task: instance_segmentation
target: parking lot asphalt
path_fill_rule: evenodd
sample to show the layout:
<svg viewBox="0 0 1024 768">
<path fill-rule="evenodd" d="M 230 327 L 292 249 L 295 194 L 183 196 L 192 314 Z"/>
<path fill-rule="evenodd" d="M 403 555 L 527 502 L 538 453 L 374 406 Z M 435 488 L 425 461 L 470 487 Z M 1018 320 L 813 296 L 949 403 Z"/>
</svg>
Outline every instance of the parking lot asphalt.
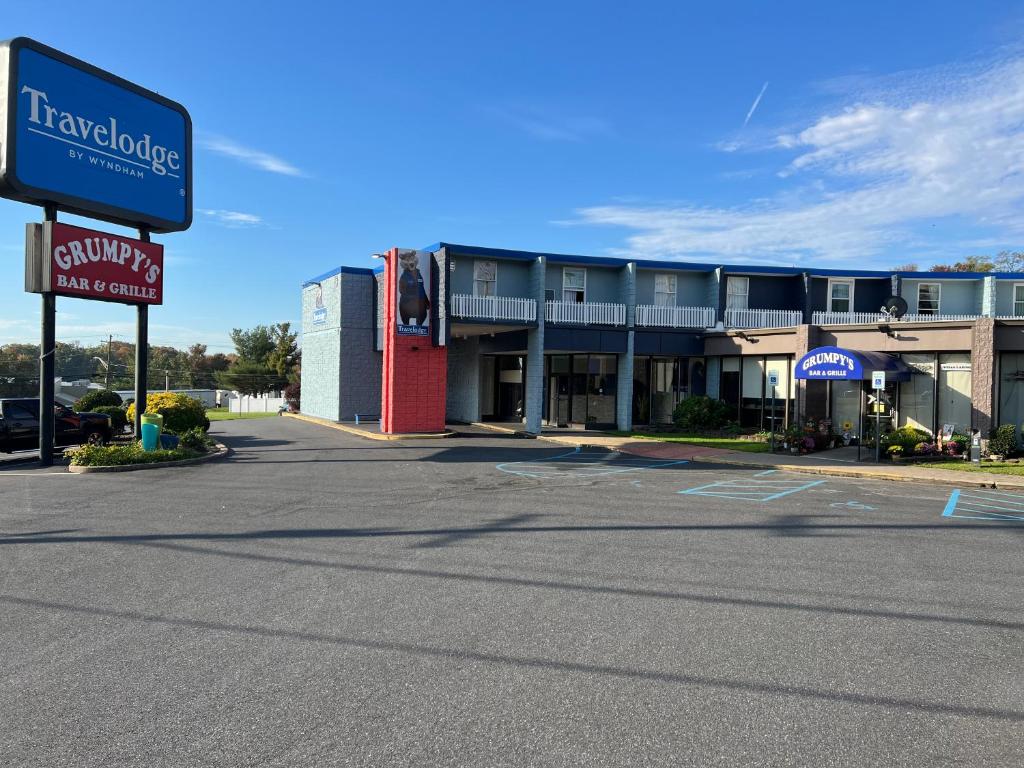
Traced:
<svg viewBox="0 0 1024 768">
<path fill-rule="evenodd" d="M 0 766 L 408 766 L 757 765 L 842 766 L 1020 765 L 1024 730 L 1024 520 L 1024 495 L 956 496 L 951 488 L 813 476 L 638 457 L 488 436 L 422 442 L 376 443 L 314 425 L 284 418 L 217 423 L 213 433 L 235 451 L 227 460 L 192 467 L 82 476 L 15 465 L 0 470 Z"/>
</svg>

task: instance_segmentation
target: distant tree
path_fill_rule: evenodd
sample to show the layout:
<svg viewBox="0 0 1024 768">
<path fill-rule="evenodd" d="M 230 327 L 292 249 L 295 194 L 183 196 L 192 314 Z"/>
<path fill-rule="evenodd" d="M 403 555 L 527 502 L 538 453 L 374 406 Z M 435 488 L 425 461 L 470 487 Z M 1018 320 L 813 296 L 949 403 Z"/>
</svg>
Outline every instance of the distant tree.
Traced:
<svg viewBox="0 0 1024 768">
<path fill-rule="evenodd" d="M 280 390 L 288 383 L 286 377 L 280 374 L 271 366 L 244 360 L 239 360 L 226 371 L 218 371 L 215 375 L 217 383 L 221 388 L 231 390 L 250 395 L 258 395 L 274 390 Z"/>
<path fill-rule="evenodd" d="M 290 332 L 290 323 L 286 322 L 274 325 L 272 330 L 275 341 L 275 345 L 267 360 L 267 364 L 271 367 L 280 375 L 291 381 L 292 371 L 297 361 L 298 350 L 297 345 L 297 333 Z"/>
<path fill-rule="evenodd" d="M 249 330 L 233 329 L 230 334 L 231 340 L 235 347 L 238 357 L 242 361 L 264 365 L 269 365 L 268 358 L 275 349 L 277 342 L 273 328 L 263 325 L 258 325 Z"/>
<path fill-rule="evenodd" d="M 915 263 L 908 263 L 903 265 L 897 266 L 893 268 L 893 271 L 898 272 L 914 272 L 918 271 L 918 265 Z"/>
<path fill-rule="evenodd" d="M 1003 250 L 993 260 L 994 266 L 996 271 L 1007 272 L 1017 272 L 1024 271 L 1024 251 L 1009 251 Z"/>
<path fill-rule="evenodd" d="M 951 265 L 934 265 L 931 271 L 936 272 L 991 272 L 994 268 L 994 262 L 983 256 L 968 256 L 962 261 L 957 262 Z"/>
</svg>

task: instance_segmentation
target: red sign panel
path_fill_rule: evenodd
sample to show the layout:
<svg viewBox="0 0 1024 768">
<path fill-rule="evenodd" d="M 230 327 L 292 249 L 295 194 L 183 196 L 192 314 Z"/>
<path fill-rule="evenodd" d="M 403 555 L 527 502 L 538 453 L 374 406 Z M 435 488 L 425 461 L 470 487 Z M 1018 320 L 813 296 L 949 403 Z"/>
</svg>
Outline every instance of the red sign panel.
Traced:
<svg viewBox="0 0 1024 768">
<path fill-rule="evenodd" d="M 43 290 L 62 295 L 96 299 L 132 304 L 162 304 L 163 272 L 163 245 L 54 222 L 47 222 L 44 226 L 42 248 L 44 262 L 42 266 Z"/>
</svg>

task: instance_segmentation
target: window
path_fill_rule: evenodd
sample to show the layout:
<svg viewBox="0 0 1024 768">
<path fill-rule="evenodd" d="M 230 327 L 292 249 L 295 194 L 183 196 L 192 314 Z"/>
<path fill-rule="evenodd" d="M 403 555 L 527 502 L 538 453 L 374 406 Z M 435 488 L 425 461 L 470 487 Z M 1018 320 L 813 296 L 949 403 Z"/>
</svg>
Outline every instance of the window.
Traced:
<svg viewBox="0 0 1024 768">
<path fill-rule="evenodd" d="M 1017 317 L 1024 316 L 1024 283 L 1015 283 L 1013 287 L 1013 316 Z"/>
<path fill-rule="evenodd" d="M 655 274 L 655 305 L 660 306 L 676 306 L 677 281 L 677 276 L 673 274 Z"/>
<path fill-rule="evenodd" d="M 918 286 L 918 314 L 925 315 L 938 315 L 940 310 L 941 287 L 941 283 L 920 283 Z"/>
<path fill-rule="evenodd" d="M 573 268 L 565 267 L 563 270 L 563 294 L 562 301 L 569 303 L 581 303 L 585 302 L 586 283 L 586 268 Z"/>
<path fill-rule="evenodd" d="M 851 280 L 829 280 L 829 312 L 836 312 L 847 313 L 853 311 L 854 282 Z"/>
<path fill-rule="evenodd" d="M 748 309 L 749 278 L 745 277 L 727 276 L 727 292 L 726 309 Z"/>
<path fill-rule="evenodd" d="M 33 421 L 38 417 L 26 408 L 14 403 L 9 403 L 5 408 L 5 417 L 12 421 Z"/>
<path fill-rule="evenodd" d="M 492 296 L 496 295 L 496 279 L 497 265 L 496 261 L 486 260 L 474 260 L 473 291 L 473 296 Z"/>
</svg>

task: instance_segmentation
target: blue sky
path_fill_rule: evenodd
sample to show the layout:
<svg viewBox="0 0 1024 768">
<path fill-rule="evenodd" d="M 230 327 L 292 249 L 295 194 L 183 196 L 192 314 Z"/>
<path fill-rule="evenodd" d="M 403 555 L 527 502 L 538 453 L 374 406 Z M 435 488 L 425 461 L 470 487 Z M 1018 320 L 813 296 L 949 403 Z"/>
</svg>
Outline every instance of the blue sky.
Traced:
<svg viewBox="0 0 1024 768">
<path fill-rule="evenodd" d="M 81 3 L 6 1 L 5 36 L 27 35 L 178 100 L 190 108 L 195 130 L 195 223 L 189 232 L 158 236 L 168 253 L 164 306 L 151 310 L 151 341 L 181 346 L 198 341 L 225 352 L 229 328 L 298 319 L 300 282 L 341 264 L 370 265 L 369 255 L 392 246 L 417 247 L 443 240 L 492 246 L 601 255 L 865 268 L 948 261 L 967 255 L 1022 248 L 1024 188 L 1024 9 L 1010 2 L 824 3 L 820 2 L 642 3 L 305 3 L 104 3 L 102 12 L 83 12 Z M 36 207 L 0 200 L 0 342 L 38 340 L 39 297 L 22 293 L 23 224 L 42 215 Z M 57 338 L 94 343 L 111 331 L 128 341 L 134 332 L 131 307 L 60 298 Z"/>
</svg>

